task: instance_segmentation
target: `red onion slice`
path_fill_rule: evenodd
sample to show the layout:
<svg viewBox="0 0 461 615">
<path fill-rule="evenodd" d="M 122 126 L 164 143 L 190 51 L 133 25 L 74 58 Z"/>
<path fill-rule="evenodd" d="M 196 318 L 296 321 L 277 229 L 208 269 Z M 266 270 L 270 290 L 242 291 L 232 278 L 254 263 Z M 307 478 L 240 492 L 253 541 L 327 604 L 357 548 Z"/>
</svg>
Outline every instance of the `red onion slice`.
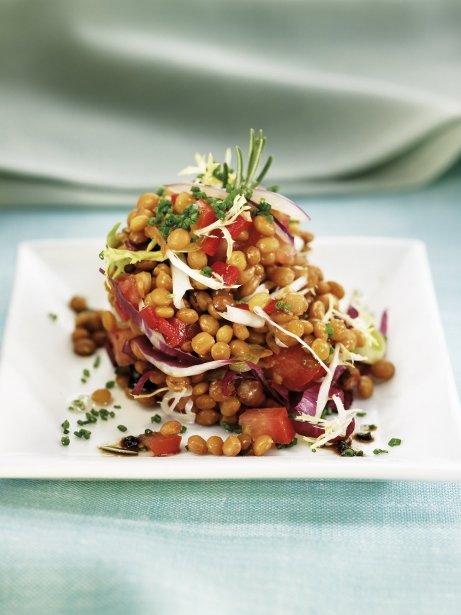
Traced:
<svg viewBox="0 0 461 615">
<path fill-rule="evenodd" d="M 251 200 L 257 204 L 263 199 L 275 209 L 287 215 L 292 219 L 297 220 L 310 220 L 310 216 L 299 206 L 295 202 L 280 194 L 266 190 L 262 188 L 257 188 L 253 190 Z M 193 186 L 198 188 L 208 196 L 225 199 L 228 193 L 224 188 L 202 184 L 192 183 L 179 183 L 177 184 L 170 184 L 165 187 L 177 193 L 182 192 L 189 192 Z"/>
<path fill-rule="evenodd" d="M 191 354 L 184 352 L 177 348 L 173 348 L 166 343 L 163 335 L 159 332 L 149 328 L 140 315 L 138 311 L 125 297 L 121 291 L 116 279 L 110 278 L 110 282 L 113 288 L 117 300 L 124 312 L 128 315 L 131 322 L 135 325 L 146 335 L 153 347 L 162 353 L 185 361 L 189 364 L 200 364 L 205 361 Z"/>
</svg>

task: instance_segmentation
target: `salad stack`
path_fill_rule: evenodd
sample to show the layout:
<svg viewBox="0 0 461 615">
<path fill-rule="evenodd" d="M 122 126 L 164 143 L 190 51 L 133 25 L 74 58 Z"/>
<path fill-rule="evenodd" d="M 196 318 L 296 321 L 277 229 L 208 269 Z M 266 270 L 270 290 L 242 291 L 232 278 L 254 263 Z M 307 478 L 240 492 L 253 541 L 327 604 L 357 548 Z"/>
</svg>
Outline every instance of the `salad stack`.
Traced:
<svg viewBox="0 0 461 615">
<path fill-rule="evenodd" d="M 167 417 L 204 426 L 221 425 L 228 429 L 240 426 L 254 438 L 267 434 L 280 446 L 289 446 L 296 436 L 305 438 L 314 449 L 349 436 L 354 428 L 353 397 L 371 397 L 376 380 L 386 380 L 393 376 L 393 364 L 386 360 L 386 313 L 377 327 L 357 292 L 345 300 L 345 290 L 338 281 L 325 279 L 321 269 L 310 261 L 310 246 L 314 236 L 300 227 L 309 219 L 305 211 L 273 189 L 260 186 L 271 164 L 271 157 L 262 165 L 265 135 L 251 131 L 247 162 L 237 146 L 235 170 L 228 151 L 224 163 L 197 155 L 197 166 L 185 169 L 183 173 L 196 175 L 192 182 L 164 186 L 155 192 L 142 194 L 123 226 L 118 224 L 108 233 L 106 248 L 100 253 L 111 310 L 104 313 L 102 318 L 109 340 L 108 349 L 117 373 L 117 380 L 129 396 L 148 406 L 160 405 Z"/>
</svg>

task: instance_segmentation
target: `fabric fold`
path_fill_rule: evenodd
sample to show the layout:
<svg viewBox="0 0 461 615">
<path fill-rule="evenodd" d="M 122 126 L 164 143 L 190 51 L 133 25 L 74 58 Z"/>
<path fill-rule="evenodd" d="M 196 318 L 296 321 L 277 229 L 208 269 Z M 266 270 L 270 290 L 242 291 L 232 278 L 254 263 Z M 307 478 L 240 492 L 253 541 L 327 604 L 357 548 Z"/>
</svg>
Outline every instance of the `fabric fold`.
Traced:
<svg viewBox="0 0 461 615">
<path fill-rule="evenodd" d="M 176 179 L 177 170 L 191 162 L 196 151 L 221 157 L 227 145 L 246 144 L 249 127 L 263 128 L 276 161 L 268 181 L 282 185 L 285 192 L 315 194 L 410 188 L 432 181 L 454 163 L 461 153 L 461 85 L 452 84 L 461 67 L 461 53 L 453 53 L 448 60 L 438 43 L 443 36 L 447 48 L 456 44 L 454 23 L 461 23 L 461 11 L 456 2 L 422 3 L 413 0 L 402 5 L 362 1 L 339 7 L 336 2 L 294 2 L 282 10 L 268 0 L 259 0 L 250 10 L 242 0 L 192 3 L 187 9 L 179 1 L 150 3 L 140 0 L 112 11 L 108 2 L 78 4 L 64 10 L 62 4 L 48 0 L 44 14 L 31 0 L 23 0 L 0 7 L 0 205 L 81 205 L 130 204 L 138 193 Z M 312 25 L 325 29 L 323 39 Z"/>
</svg>

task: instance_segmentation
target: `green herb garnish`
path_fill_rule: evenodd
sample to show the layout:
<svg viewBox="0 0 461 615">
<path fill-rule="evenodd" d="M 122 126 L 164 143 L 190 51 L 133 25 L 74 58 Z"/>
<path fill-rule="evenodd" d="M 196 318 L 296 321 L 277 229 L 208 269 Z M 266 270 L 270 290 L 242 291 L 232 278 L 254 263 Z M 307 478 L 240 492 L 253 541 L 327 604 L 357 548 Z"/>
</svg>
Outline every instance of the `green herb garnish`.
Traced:
<svg viewBox="0 0 461 615">
<path fill-rule="evenodd" d="M 105 388 L 110 389 L 114 388 L 115 384 L 115 382 L 113 381 L 108 381 L 107 383 L 106 381 Z"/>
<path fill-rule="evenodd" d="M 255 217 L 261 215 L 261 216 L 265 216 L 268 220 L 272 222 L 274 218 L 271 212 L 271 205 L 268 203 L 263 199 L 261 199 L 258 205 L 253 209 L 251 213 L 252 217 Z"/>
<path fill-rule="evenodd" d="M 245 175 L 243 168 L 243 155 L 240 147 L 236 145 L 237 166 L 235 179 L 233 184 L 233 188 L 248 190 L 252 189 L 259 185 L 267 173 L 272 163 L 272 157 L 269 156 L 260 173 L 255 177 L 260 163 L 262 154 L 267 140 L 261 129 L 256 137 L 255 131 L 251 128 L 248 155 L 247 167 Z"/>
<path fill-rule="evenodd" d="M 222 428 L 231 433 L 239 434 L 242 433 L 242 428 L 239 424 L 233 425 L 232 425 L 225 421 L 222 421 L 220 424 Z"/>
<path fill-rule="evenodd" d="M 157 206 L 155 211 L 155 215 L 148 220 L 148 225 L 157 227 L 164 238 L 166 239 L 171 231 L 177 228 L 181 228 L 186 230 L 190 230 L 192 225 L 196 223 L 199 215 L 199 211 L 197 207 L 193 205 L 188 205 L 181 214 L 174 213 L 173 209 L 173 205 L 171 201 L 166 199 L 162 199 Z M 193 194 L 196 196 L 197 192 Z"/>
<path fill-rule="evenodd" d="M 387 450 L 379 448 L 373 450 L 373 454 L 377 455 L 382 454 L 387 454 L 388 452 Z"/>
<path fill-rule="evenodd" d="M 295 436 L 291 441 L 290 443 L 286 444 L 276 444 L 276 448 L 279 450 L 287 449 L 291 448 L 296 445 L 297 445 L 298 441 L 298 440 Z"/>
<path fill-rule="evenodd" d="M 286 302 L 282 300 L 280 300 L 275 303 L 276 310 L 288 312 L 291 311 L 291 305 Z"/>
<path fill-rule="evenodd" d="M 334 331 L 333 327 L 331 323 L 328 323 L 325 329 L 327 334 L 329 338 L 332 338 Z"/>
<path fill-rule="evenodd" d="M 49 320 L 56 321 L 58 317 L 56 313 L 50 313 L 52 312 L 48 313 L 48 317 L 51 319 Z"/>
<path fill-rule="evenodd" d="M 91 431 L 81 428 L 80 430 L 76 431 L 73 432 L 76 437 L 81 438 L 88 440 L 91 436 Z"/>
<path fill-rule="evenodd" d="M 157 424 L 161 422 L 161 416 L 158 414 L 153 415 L 155 416 L 151 416 L 151 423 L 157 423 Z"/>
<path fill-rule="evenodd" d="M 70 438 L 68 436 L 65 436 L 61 437 L 61 445 L 64 446 L 69 446 L 70 442 Z"/>
<path fill-rule="evenodd" d="M 78 398 L 73 400 L 72 401 L 68 407 L 68 410 L 81 412 L 85 410 L 86 406 L 85 402 L 81 399 Z"/>
<path fill-rule="evenodd" d="M 94 360 L 93 364 L 93 368 L 97 369 L 100 365 L 101 361 L 101 359 L 100 355 L 97 355 Z"/>
<path fill-rule="evenodd" d="M 347 441 L 343 440 L 342 440 L 337 443 L 337 448 L 340 455 L 341 456 L 346 457 L 363 456 L 363 451 L 354 449 L 349 445 Z"/>
<path fill-rule="evenodd" d="M 122 432 L 126 432 L 127 431 L 127 427 L 124 425 L 121 424 L 117 426 L 117 429 Z"/>
<path fill-rule="evenodd" d="M 388 446 L 392 447 L 399 446 L 401 443 L 401 439 L 397 438 L 391 438 L 388 443 Z"/>
<path fill-rule="evenodd" d="M 206 266 L 202 268 L 200 272 L 201 274 L 207 277 L 211 277 L 212 273 L 212 270 L 210 266 Z"/>
</svg>

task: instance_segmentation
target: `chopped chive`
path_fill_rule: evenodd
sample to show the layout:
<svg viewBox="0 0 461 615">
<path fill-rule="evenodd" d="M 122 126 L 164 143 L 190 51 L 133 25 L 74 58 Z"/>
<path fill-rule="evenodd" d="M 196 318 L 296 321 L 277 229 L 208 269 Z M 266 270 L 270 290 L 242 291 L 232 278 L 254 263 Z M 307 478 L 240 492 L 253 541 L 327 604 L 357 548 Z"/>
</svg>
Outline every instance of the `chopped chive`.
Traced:
<svg viewBox="0 0 461 615">
<path fill-rule="evenodd" d="M 357 411 L 356 414 L 357 417 L 362 417 L 366 416 L 367 413 L 364 411 Z"/>
<path fill-rule="evenodd" d="M 387 450 L 379 448 L 373 450 L 373 454 L 377 455 L 386 453 L 387 455 L 388 451 Z"/>
<path fill-rule="evenodd" d="M 121 409 L 122 407 L 121 405 L 117 404 L 113 406 L 115 410 L 116 409 Z"/>
<path fill-rule="evenodd" d="M 291 448 L 296 445 L 297 445 L 298 441 L 298 440 L 295 436 L 291 441 L 290 443 L 286 444 L 276 444 L 276 448 L 279 450 Z"/>
<path fill-rule="evenodd" d="M 61 445 L 64 446 L 68 446 L 70 443 L 70 438 L 68 436 L 65 436 L 61 437 Z"/>
<path fill-rule="evenodd" d="M 391 438 L 388 443 L 388 446 L 392 447 L 397 446 L 399 446 L 401 443 L 401 439 L 397 438 Z"/>
<path fill-rule="evenodd" d="M 58 317 L 56 313 L 50 313 L 52 312 L 48 313 L 48 317 L 51 319 L 49 320 L 56 321 Z"/>
<path fill-rule="evenodd" d="M 233 425 L 232 425 L 225 421 L 222 421 L 220 424 L 222 428 L 231 433 L 235 433 L 238 434 L 242 433 L 242 428 L 239 424 Z"/>
<path fill-rule="evenodd" d="M 87 430 L 82 428 L 82 429 L 73 432 L 75 436 L 79 438 L 83 438 L 87 440 L 91 437 L 91 431 Z"/>
<path fill-rule="evenodd" d="M 115 382 L 113 381 L 109 381 L 107 382 L 106 382 L 105 386 L 107 389 L 111 389 L 114 388 L 115 384 Z"/>
<path fill-rule="evenodd" d="M 117 429 L 122 432 L 126 432 L 127 431 L 127 427 L 124 425 L 119 425 L 118 424 Z"/>
<path fill-rule="evenodd" d="M 184 425 L 183 425 L 180 430 L 180 434 L 184 434 L 187 430 L 187 427 Z"/>
<path fill-rule="evenodd" d="M 83 375 L 85 378 L 89 378 L 90 376 L 90 371 L 88 369 L 84 369 L 83 371 Z"/>
<path fill-rule="evenodd" d="M 100 355 L 97 355 L 93 363 L 93 368 L 98 368 L 101 362 L 101 358 Z"/>
<path fill-rule="evenodd" d="M 202 268 L 200 272 L 201 274 L 207 277 L 211 277 L 212 271 L 211 267 L 210 266 L 206 266 Z"/>
<path fill-rule="evenodd" d="M 291 305 L 281 300 L 280 300 L 276 302 L 275 306 L 277 310 L 281 311 L 285 311 L 287 312 L 291 311 Z"/>
<path fill-rule="evenodd" d="M 151 434 L 154 432 L 151 429 L 147 428 L 146 428 L 144 432 L 146 436 L 147 435 Z"/>
<path fill-rule="evenodd" d="M 160 423 L 161 421 L 161 416 L 159 414 L 155 414 L 155 415 L 151 417 L 151 422 L 154 423 Z"/>
</svg>

